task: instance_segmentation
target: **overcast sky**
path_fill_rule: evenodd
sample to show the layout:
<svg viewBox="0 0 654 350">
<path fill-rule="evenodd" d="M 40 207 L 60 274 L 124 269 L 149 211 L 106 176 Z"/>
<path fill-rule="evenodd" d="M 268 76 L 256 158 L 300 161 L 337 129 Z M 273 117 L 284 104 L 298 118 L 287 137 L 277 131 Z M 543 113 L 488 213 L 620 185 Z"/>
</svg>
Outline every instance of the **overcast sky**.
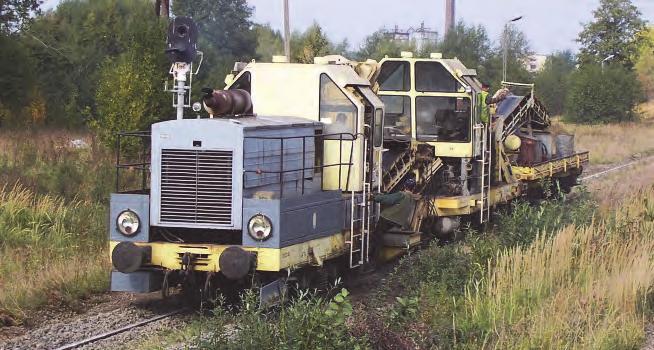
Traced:
<svg viewBox="0 0 654 350">
<path fill-rule="evenodd" d="M 382 27 L 391 28 L 397 25 L 403 29 L 419 26 L 423 20 L 425 25 L 442 33 L 444 20 L 444 0 L 290 0 L 290 21 L 292 30 L 303 30 L 316 21 L 325 29 L 330 38 L 338 41 L 347 38 L 352 48 L 357 48 L 368 34 Z M 599 0 L 456 0 L 457 20 L 461 19 L 470 24 L 481 24 L 486 27 L 492 40 L 496 40 L 499 36 L 506 20 L 521 15 L 525 17 L 515 25 L 526 34 L 531 43 L 532 49 L 538 53 L 546 54 L 559 50 L 569 49 L 577 50 L 575 39 L 581 29 L 582 23 L 592 20 L 592 11 L 599 5 Z M 254 21 L 260 23 L 269 23 L 273 28 L 280 29 L 282 21 L 282 0 L 248 0 L 249 4 L 255 8 Z M 647 21 L 654 22 L 654 0 L 632 0 L 638 7 Z M 45 0 L 46 9 L 55 6 L 60 0 Z"/>
</svg>

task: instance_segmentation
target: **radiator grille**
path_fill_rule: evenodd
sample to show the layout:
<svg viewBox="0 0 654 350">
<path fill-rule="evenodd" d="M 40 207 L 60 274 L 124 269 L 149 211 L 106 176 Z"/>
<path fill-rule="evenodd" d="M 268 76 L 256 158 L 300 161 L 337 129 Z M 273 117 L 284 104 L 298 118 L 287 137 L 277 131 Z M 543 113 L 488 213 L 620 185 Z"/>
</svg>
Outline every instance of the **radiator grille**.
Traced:
<svg viewBox="0 0 654 350">
<path fill-rule="evenodd" d="M 229 151 L 197 150 L 179 150 L 163 149 L 161 161 L 161 191 L 160 222 L 165 223 L 188 223 L 222 225 L 232 225 L 232 172 L 233 152 Z"/>
</svg>

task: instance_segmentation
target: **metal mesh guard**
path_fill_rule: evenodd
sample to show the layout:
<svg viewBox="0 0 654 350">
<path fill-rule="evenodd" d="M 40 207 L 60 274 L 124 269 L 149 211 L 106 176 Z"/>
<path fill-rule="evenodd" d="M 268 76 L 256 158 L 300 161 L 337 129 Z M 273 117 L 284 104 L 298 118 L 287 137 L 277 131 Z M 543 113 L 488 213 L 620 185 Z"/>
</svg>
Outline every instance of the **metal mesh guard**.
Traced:
<svg viewBox="0 0 654 350">
<path fill-rule="evenodd" d="M 232 225 L 232 173 L 233 151 L 197 150 L 181 150 L 163 149 L 161 161 L 161 201 L 160 222 L 165 223 L 184 223 L 222 225 Z"/>
</svg>

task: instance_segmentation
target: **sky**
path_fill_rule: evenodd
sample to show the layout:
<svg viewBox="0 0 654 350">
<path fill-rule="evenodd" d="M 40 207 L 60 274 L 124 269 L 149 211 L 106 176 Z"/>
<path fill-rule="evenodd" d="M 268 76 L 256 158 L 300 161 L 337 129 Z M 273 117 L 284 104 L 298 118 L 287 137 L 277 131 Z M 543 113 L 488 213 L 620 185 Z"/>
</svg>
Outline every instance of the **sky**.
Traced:
<svg viewBox="0 0 654 350">
<path fill-rule="evenodd" d="M 321 25 L 332 40 L 339 41 L 347 39 L 352 48 L 358 48 L 366 36 L 381 28 L 392 28 L 396 25 L 402 29 L 419 26 L 424 20 L 425 26 L 443 33 L 445 0 L 289 0 L 291 30 L 304 30 L 315 21 Z M 492 40 L 498 40 L 505 21 L 523 15 L 523 20 L 515 23 L 516 27 L 524 32 L 530 41 L 532 50 L 541 55 L 568 49 L 576 51 L 578 46 L 575 40 L 582 28 L 582 24 L 592 20 L 592 12 L 599 4 L 599 0 L 456 0 L 457 21 L 462 19 L 468 24 L 480 24 L 486 27 Z M 277 30 L 282 28 L 282 0 L 247 0 L 255 9 L 253 20 L 258 23 L 267 23 Z M 649 22 L 654 24 L 654 0 L 632 0 Z M 46 9 L 56 6 L 59 0 L 46 0 L 44 4 Z"/>
</svg>

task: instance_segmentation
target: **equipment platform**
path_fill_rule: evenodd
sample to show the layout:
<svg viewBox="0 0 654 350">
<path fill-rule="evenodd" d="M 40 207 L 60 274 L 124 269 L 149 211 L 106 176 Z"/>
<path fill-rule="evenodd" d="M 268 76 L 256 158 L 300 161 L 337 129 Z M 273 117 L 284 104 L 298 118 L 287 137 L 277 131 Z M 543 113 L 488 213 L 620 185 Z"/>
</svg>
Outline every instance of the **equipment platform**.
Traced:
<svg viewBox="0 0 654 350">
<path fill-rule="evenodd" d="M 579 152 L 567 157 L 558 158 L 539 163 L 528 167 L 512 166 L 513 173 L 516 179 L 523 181 L 534 181 L 546 178 L 565 176 L 569 175 L 569 171 L 574 170 L 579 174 L 583 168 L 583 166 L 589 163 L 589 152 Z"/>
</svg>

